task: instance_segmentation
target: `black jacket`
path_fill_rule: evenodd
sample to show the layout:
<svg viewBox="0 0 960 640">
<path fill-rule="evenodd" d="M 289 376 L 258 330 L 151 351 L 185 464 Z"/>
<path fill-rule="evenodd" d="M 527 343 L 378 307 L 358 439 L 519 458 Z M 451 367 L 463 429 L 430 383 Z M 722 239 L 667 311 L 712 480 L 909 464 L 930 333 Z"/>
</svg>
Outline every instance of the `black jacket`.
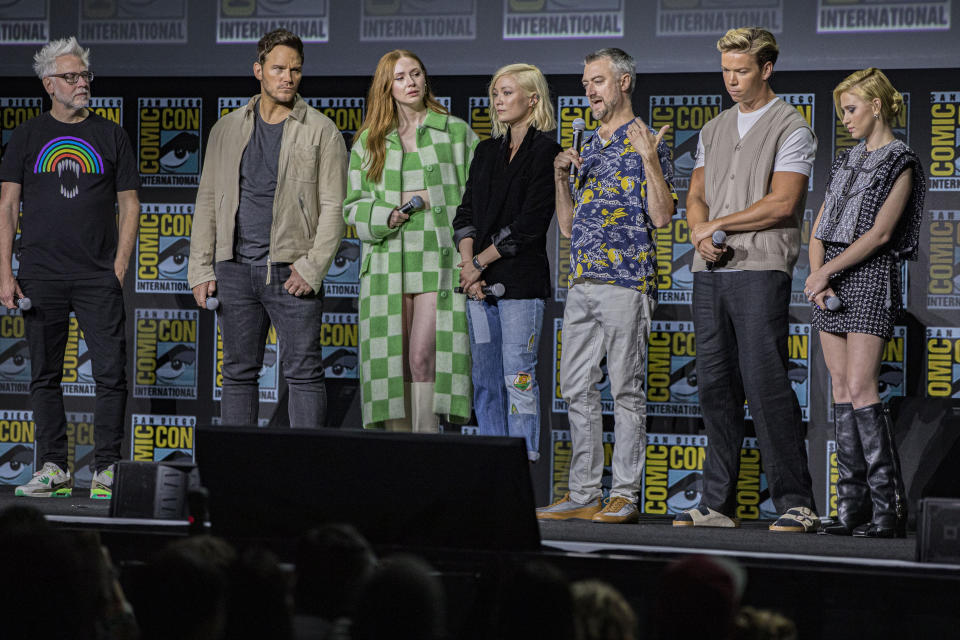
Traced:
<svg viewBox="0 0 960 640">
<path fill-rule="evenodd" d="M 474 254 L 478 254 L 493 243 L 503 257 L 489 265 L 483 273 L 483 279 L 487 284 L 502 283 L 505 287 L 504 299 L 546 298 L 551 295 L 549 264 L 546 252 L 546 235 L 555 211 L 555 194 L 552 162 L 561 149 L 554 137 L 530 127 L 513 160 L 509 162 L 510 144 L 509 130 L 503 138 L 492 138 L 482 141 L 476 148 L 464 194 L 453 223 L 455 244 L 467 237 L 474 237 Z"/>
</svg>

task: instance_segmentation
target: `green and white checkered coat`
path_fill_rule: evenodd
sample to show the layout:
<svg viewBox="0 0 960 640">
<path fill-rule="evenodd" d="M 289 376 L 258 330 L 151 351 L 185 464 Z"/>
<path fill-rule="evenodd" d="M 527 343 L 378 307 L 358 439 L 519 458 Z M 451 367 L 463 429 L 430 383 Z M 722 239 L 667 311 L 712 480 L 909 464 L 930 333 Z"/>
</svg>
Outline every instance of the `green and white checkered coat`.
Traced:
<svg viewBox="0 0 960 640">
<path fill-rule="evenodd" d="M 478 139 L 467 123 L 455 117 L 429 111 L 417 134 L 417 144 L 431 207 L 429 211 L 417 214 L 424 216 L 423 234 L 436 234 L 436 239 L 425 237 L 422 243 L 413 238 L 406 238 L 407 247 L 423 246 L 423 252 L 403 254 L 404 240 L 397 229 L 390 229 L 387 224 L 390 212 L 401 203 L 403 150 L 396 130 L 385 136 L 386 154 L 383 176 L 377 183 L 369 181 L 363 168 L 366 158 L 366 131 L 355 140 L 351 153 L 344 217 L 347 223 L 355 226 L 363 247 L 360 275 L 359 323 L 360 376 L 362 399 L 362 420 L 365 427 L 379 427 L 383 420 L 405 417 L 403 366 L 402 297 L 404 290 L 404 266 L 419 265 L 424 272 L 435 273 L 437 285 L 435 413 L 448 416 L 453 422 L 466 422 L 471 414 L 471 367 L 465 308 L 465 295 L 452 292 L 458 282 L 455 266 L 460 260 L 453 242 L 452 222 L 463 193 L 469 172 L 469 167 Z"/>
</svg>

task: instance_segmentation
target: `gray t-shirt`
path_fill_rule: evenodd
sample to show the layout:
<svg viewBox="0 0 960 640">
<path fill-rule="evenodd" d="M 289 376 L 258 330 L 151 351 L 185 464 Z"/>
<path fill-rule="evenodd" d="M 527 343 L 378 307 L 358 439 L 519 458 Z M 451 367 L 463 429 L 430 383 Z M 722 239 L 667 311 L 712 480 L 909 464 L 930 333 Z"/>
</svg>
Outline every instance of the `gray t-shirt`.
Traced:
<svg viewBox="0 0 960 640">
<path fill-rule="evenodd" d="M 269 125 L 260 117 L 259 108 L 255 108 L 254 128 L 243 155 L 240 166 L 240 193 L 235 238 L 234 254 L 236 262 L 252 264 L 265 264 L 269 253 L 270 234 L 272 223 L 272 212 L 278 172 L 278 165 L 284 122 Z"/>
</svg>

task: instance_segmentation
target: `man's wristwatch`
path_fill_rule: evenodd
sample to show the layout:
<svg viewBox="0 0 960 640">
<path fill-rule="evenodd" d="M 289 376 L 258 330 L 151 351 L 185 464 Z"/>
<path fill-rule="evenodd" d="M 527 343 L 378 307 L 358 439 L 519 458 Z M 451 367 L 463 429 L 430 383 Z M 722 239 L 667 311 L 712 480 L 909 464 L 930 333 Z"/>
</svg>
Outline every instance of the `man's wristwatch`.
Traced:
<svg viewBox="0 0 960 640">
<path fill-rule="evenodd" d="M 478 256 L 475 255 L 472 260 L 472 264 L 478 271 L 482 271 L 486 268 L 479 262 Z"/>
</svg>

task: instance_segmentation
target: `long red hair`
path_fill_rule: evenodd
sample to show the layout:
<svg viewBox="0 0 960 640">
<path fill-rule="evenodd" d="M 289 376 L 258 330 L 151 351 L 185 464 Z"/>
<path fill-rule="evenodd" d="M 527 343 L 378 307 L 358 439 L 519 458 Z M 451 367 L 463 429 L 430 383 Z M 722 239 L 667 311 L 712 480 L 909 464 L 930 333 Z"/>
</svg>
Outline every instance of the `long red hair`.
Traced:
<svg viewBox="0 0 960 640">
<path fill-rule="evenodd" d="M 385 136 L 398 126 L 397 108 L 392 95 L 392 85 L 394 78 L 394 72 L 397 61 L 402 58 L 409 58 L 417 62 L 423 72 L 425 80 L 425 104 L 428 109 L 445 114 L 449 112 L 434 96 L 427 71 L 419 57 L 409 50 L 397 49 L 384 54 L 378 62 L 367 96 L 367 109 L 364 122 L 355 134 L 355 141 L 364 131 L 368 131 L 365 147 L 368 153 L 365 168 L 369 180 L 376 182 L 381 178 L 385 163 Z"/>
</svg>

